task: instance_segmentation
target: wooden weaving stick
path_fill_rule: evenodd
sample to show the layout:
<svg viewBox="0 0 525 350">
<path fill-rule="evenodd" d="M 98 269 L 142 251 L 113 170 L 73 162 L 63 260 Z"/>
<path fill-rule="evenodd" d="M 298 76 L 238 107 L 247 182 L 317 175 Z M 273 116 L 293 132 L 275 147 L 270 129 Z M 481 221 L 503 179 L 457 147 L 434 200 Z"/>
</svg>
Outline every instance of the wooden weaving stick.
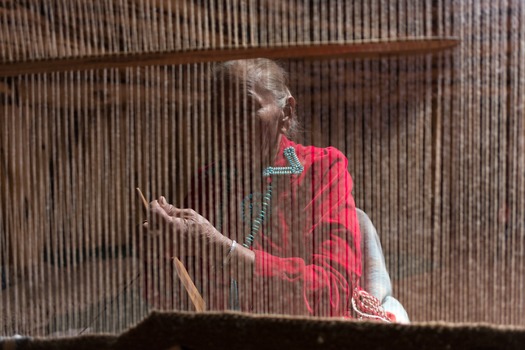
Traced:
<svg viewBox="0 0 525 350">
<path fill-rule="evenodd" d="M 173 257 L 174 266 L 176 270 L 178 276 L 180 280 L 184 286 L 197 312 L 205 311 L 206 307 L 205 302 L 192 280 L 184 265 L 177 257 Z M 147 213 L 149 205 L 143 194 L 137 186 L 136 190 L 139 197 L 142 202 L 143 206 L 143 212 L 147 217 Z"/>
<path fill-rule="evenodd" d="M 222 61 L 263 57 L 274 59 L 307 58 L 311 59 L 334 58 L 371 58 L 434 53 L 450 49 L 459 45 L 460 41 L 457 37 L 433 37 L 429 38 L 412 38 L 393 40 L 372 40 L 350 43 L 296 44 L 283 46 L 209 49 L 121 54 L 109 54 L 90 56 L 50 58 L 43 60 L 29 60 L 0 63 L 0 77 L 29 74 L 96 69 L 119 68 L 158 65 L 173 65 Z"/>
</svg>

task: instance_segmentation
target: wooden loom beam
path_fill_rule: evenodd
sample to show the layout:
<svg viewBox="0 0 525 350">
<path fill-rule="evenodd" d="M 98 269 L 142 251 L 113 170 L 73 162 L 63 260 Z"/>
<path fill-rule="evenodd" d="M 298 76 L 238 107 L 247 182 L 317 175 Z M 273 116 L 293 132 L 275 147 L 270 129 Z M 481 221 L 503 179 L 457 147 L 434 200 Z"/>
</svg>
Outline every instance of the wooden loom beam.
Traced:
<svg viewBox="0 0 525 350">
<path fill-rule="evenodd" d="M 315 59 L 330 58 L 372 58 L 436 53 L 456 47 L 460 42 L 457 38 L 449 37 L 439 38 L 409 39 L 390 41 L 366 41 L 347 44 L 334 43 L 306 45 L 295 45 L 264 47 L 253 47 L 222 49 L 152 52 L 133 54 L 112 54 L 77 57 L 55 58 L 40 60 L 31 60 L 0 64 L 0 77 L 13 76 L 25 74 L 32 74 L 81 70 L 113 68 L 120 68 L 157 65 L 175 65 L 255 58 L 259 57 L 288 59 L 299 58 Z"/>
</svg>

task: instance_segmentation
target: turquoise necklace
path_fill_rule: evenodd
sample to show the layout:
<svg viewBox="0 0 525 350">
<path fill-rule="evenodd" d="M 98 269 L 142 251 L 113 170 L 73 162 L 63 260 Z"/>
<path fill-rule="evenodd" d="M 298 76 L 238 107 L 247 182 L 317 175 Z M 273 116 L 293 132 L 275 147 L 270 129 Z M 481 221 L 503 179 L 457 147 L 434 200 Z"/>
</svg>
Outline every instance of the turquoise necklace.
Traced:
<svg viewBox="0 0 525 350">
<path fill-rule="evenodd" d="M 284 150 L 283 154 L 288 161 L 289 166 L 285 167 L 267 167 L 263 172 L 263 177 L 268 177 L 270 181 L 268 183 L 266 192 L 263 198 L 263 200 L 260 214 L 254 221 L 249 235 L 245 239 L 243 246 L 247 248 L 251 247 L 261 225 L 264 221 L 272 196 L 272 190 L 271 175 L 284 175 L 301 174 L 304 169 L 303 165 L 299 162 L 294 147 L 289 147 Z"/>
</svg>

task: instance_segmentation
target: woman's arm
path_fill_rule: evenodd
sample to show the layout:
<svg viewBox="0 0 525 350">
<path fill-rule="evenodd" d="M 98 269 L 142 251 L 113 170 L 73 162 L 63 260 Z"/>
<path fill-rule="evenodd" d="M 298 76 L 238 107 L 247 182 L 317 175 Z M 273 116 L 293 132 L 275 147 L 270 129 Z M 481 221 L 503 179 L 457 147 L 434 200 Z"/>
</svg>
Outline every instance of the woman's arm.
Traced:
<svg viewBox="0 0 525 350">
<path fill-rule="evenodd" d="M 390 278 L 386 266 L 379 237 L 375 228 L 367 214 L 357 208 L 357 214 L 361 230 L 361 242 L 363 262 L 363 277 L 362 275 L 363 288 L 369 293 L 380 300 L 381 304 L 385 311 L 392 313 L 396 318 L 396 322 L 403 323 L 410 323 L 409 318 L 405 310 L 399 301 L 392 296 L 392 287 Z"/>
</svg>

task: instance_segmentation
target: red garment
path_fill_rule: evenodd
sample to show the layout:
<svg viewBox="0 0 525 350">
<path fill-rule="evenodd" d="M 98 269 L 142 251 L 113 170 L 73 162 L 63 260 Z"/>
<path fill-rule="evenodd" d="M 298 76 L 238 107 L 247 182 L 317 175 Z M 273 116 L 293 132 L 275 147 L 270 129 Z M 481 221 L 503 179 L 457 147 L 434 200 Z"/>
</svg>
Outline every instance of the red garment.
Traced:
<svg viewBox="0 0 525 350">
<path fill-rule="evenodd" d="M 338 150 L 332 147 L 320 148 L 296 144 L 283 137 L 275 166 L 280 167 L 288 166 L 287 161 L 283 154 L 284 149 L 291 146 L 295 148 L 297 156 L 305 170 L 299 175 L 282 175 L 273 177 L 274 183 L 278 178 L 289 177 L 288 186 L 279 186 L 273 195 L 271 201 L 273 220 L 278 222 L 278 232 L 273 232 L 270 236 L 262 229 L 254 243 L 254 250 L 256 258 L 254 274 L 260 278 L 280 278 L 283 291 L 292 290 L 301 291 L 304 305 L 308 313 L 326 316 L 342 316 L 348 313 L 353 290 L 361 274 L 360 232 L 354 200 L 352 196 L 352 179 L 347 169 L 348 163 L 347 158 Z M 301 288 L 295 288 L 291 284 L 299 284 Z"/>
<path fill-rule="evenodd" d="M 348 160 L 340 151 L 332 147 L 320 148 L 296 144 L 283 136 L 274 167 L 290 166 L 283 154 L 285 148 L 294 147 L 299 161 L 305 169 L 300 175 L 275 175 L 271 176 L 272 196 L 265 222 L 256 234 L 253 246 L 256 258 L 253 274 L 248 270 L 238 280 L 240 307 L 242 311 L 261 313 L 328 316 L 348 316 L 351 308 L 351 297 L 361 275 L 361 265 L 360 230 L 352 194 L 352 179 L 347 169 Z M 244 182 L 251 177 L 246 172 L 246 163 L 237 168 L 221 162 L 201 170 L 188 195 L 186 206 L 192 208 L 210 221 L 218 231 L 242 245 L 251 229 L 249 198 L 262 199 L 266 189 L 262 188 L 257 196 L 246 192 Z M 230 276 L 229 271 L 208 266 L 204 260 L 183 259 L 185 264 L 202 294 L 209 310 L 222 310 L 229 308 Z M 176 309 L 184 306 L 186 297 L 181 289 L 172 291 L 155 287 L 157 283 L 155 275 L 150 272 L 146 286 L 148 302 L 158 308 Z M 214 252 L 201 252 L 209 257 Z M 254 210 L 251 220 L 259 214 Z M 168 256 L 161 264 L 170 261 Z"/>
</svg>

